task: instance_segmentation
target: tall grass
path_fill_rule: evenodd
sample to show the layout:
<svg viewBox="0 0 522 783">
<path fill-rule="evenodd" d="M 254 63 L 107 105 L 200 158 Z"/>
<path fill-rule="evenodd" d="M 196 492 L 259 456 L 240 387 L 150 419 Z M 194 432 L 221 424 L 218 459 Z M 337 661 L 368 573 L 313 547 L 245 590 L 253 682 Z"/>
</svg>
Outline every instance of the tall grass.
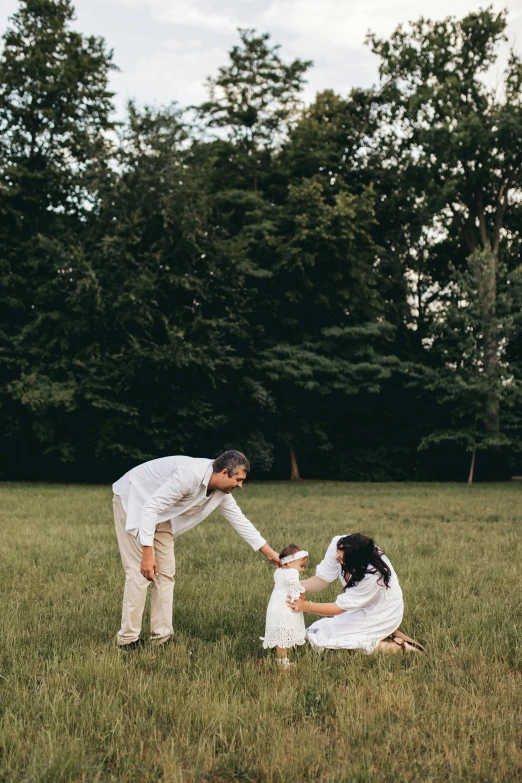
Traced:
<svg viewBox="0 0 522 783">
<path fill-rule="evenodd" d="M 163 649 L 148 648 L 134 655 L 124 655 L 114 647 L 121 606 L 123 579 L 111 516 L 110 491 L 96 487 L 8 484 L 0 485 L 2 550 L 0 620 L 0 780 L 6 783 L 107 783 L 223 783 L 239 781 L 351 783 L 417 781 L 517 781 L 522 776 L 522 630 L 521 563 L 522 485 L 338 484 L 249 484 L 238 498 L 243 509 L 277 550 L 292 541 L 311 551 L 310 575 L 333 535 L 360 530 L 373 536 L 389 556 L 401 580 L 407 608 L 402 630 L 429 643 L 429 655 L 420 657 L 350 654 L 335 650 L 319 656 L 307 647 L 298 650 L 291 672 L 279 671 L 260 644 L 273 570 L 216 514 L 176 542 L 175 644 Z M 334 598 L 339 589 L 332 585 L 324 599 Z"/>
</svg>

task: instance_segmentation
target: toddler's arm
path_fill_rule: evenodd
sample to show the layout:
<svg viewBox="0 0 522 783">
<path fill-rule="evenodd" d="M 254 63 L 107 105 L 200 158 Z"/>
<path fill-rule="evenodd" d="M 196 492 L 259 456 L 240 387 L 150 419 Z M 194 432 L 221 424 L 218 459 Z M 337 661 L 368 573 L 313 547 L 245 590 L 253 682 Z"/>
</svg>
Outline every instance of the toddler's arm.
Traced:
<svg viewBox="0 0 522 783">
<path fill-rule="evenodd" d="M 300 598 L 301 594 L 305 592 L 305 589 L 299 579 L 298 572 L 294 569 L 290 569 L 288 573 L 289 573 L 287 580 L 288 593 L 292 599 Z"/>
</svg>

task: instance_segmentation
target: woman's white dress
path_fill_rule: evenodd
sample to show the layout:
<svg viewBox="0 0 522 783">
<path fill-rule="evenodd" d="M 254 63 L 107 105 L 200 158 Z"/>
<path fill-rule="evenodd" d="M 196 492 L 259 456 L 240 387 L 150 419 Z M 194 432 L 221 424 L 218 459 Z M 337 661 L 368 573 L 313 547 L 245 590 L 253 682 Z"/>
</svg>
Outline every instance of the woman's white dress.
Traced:
<svg viewBox="0 0 522 783">
<path fill-rule="evenodd" d="M 379 583 L 380 573 L 368 574 L 355 586 L 347 589 L 337 597 L 336 604 L 345 611 L 331 618 L 323 618 L 315 622 L 307 629 L 306 638 L 315 649 L 360 649 L 369 654 L 373 653 L 379 642 L 398 629 L 402 620 L 404 609 L 403 597 L 396 573 L 387 557 L 383 555 L 383 559 L 391 570 L 391 577 L 388 589 Z M 343 587 L 346 583 L 342 576 L 341 565 L 336 561 L 337 541 L 343 536 L 336 536 L 332 541 L 322 562 L 317 566 L 316 575 L 329 583 L 339 578 Z"/>
<path fill-rule="evenodd" d="M 276 646 L 283 648 L 288 648 L 298 645 L 304 644 L 306 633 L 303 613 L 293 613 L 286 603 L 287 595 L 294 599 L 299 597 L 304 590 L 300 583 L 298 571 L 294 568 L 277 568 L 274 574 L 274 588 L 267 608 L 265 634 L 263 641 L 263 648 L 272 648 Z"/>
</svg>

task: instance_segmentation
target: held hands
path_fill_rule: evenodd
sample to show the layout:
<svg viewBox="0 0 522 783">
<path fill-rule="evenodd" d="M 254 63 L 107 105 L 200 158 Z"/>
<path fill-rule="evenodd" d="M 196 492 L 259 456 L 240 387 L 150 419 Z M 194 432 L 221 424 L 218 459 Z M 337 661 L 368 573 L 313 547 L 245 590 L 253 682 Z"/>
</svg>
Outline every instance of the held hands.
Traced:
<svg viewBox="0 0 522 783">
<path fill-rule="evenodd" d="M 158 566 L 154 556 L 152 547 L 148 547 L 144 546 L 141 563 L 141 573 L 148 581 L 154 581 L 154 577 L 158 574 Z"/>
<path fill-rule="evenodd" d="M 276 567 L 280 567 L 280 559 L 278 554 L 266 543 L 258 551 L 263 554 L 272 565 Z"/>
</svg>

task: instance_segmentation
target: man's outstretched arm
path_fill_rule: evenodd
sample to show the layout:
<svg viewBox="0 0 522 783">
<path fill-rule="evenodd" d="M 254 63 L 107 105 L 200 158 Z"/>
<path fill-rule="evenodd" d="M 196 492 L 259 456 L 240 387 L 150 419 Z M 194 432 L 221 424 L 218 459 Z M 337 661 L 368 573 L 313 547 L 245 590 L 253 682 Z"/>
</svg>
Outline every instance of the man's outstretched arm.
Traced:
<svg viewBox="0 0 522 783">
<path fill-rule="evenodd" d="M 279 566 L 280 562 L 278 554 L 272 549 L 254 526 L 243 513 L 232 496 L 228 494 L 221 502 L 218 507 L 220 511 L 230 524 L 254 550 L 261 552 L 272 564 Z"/>
<path fill-rule="evenodd" d="M 268 543 L 265 543 L 258 551 L 262 553 L 274 566 L 280 566 L 280 559 L 278 554 L 270 547 Z"/>
</svg>

